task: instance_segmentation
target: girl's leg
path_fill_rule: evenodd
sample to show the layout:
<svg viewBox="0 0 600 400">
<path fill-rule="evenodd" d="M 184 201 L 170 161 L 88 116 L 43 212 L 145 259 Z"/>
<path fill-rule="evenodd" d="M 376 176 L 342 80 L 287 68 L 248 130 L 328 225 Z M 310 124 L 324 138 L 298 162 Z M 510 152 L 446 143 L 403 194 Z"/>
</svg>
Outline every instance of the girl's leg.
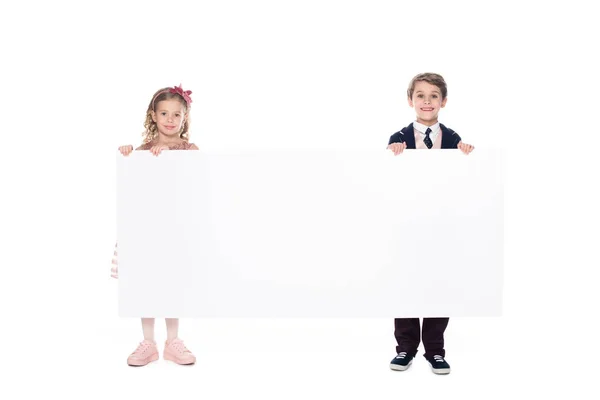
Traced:
<svg viewBox="0 0 600 400">
<path fill-rule="evenodd" d="M 142 318 L 142 326 L 144 338 L 146 340 L 154 341 L 154 331 L 155 319 L 153 318 Z"/>
<path fill-rule="evenodd" d="M 178 337 L 179 319 L 177 318 L 167 318 L 165 319 L 167 330 L 167 341 L 170 341 Z"/>
<path fill-rule="evenodd" d="M 167 330 L 167 336 L 168 338 L 165 344 L 165 349 L 163 355 L 165 359 L 181 364 L 194 364 L 196 361 L 196 357 L 189 351 L 178 337 L 179 319 L 175 318 L 167 318 L 165 319 Z"/>
<path fill-rule="evenodd" d="M 144 339 L 133 353 L 127 358 L 127 363 L 132 366 L 142 366 L 154 361 L 158 360 L 158 350 L 154 338 L 154 326 L 155 318 L 141 318 Z"/>
</svg>

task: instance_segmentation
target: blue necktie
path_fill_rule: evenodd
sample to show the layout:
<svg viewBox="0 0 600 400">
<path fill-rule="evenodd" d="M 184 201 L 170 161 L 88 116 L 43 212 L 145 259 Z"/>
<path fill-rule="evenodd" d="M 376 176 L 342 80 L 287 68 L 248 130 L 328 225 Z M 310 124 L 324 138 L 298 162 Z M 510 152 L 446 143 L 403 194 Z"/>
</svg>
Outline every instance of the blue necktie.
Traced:
<svg viewBox="0 0 600 400">
<path fill-rule="evenodd" d="M 431 133 L 431 129 L 429 128 L 426 129 L 425 135 L 424 142 L 428 149 L 431 149 L 433 145 L 433 144 L 430 138 L 429 134 Z"/>
</svg>

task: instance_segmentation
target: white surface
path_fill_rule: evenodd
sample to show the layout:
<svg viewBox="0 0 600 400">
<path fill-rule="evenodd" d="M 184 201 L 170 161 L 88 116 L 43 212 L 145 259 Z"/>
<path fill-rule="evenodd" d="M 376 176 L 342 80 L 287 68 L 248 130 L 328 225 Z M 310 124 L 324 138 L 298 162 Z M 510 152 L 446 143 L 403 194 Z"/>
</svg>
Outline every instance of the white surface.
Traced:
<svg viewBox="0 0 600 400">
<path fill-rule="evenodd" d="M 503 199 L 502 160 L 500 152 L 482 150 L 467 157 L 457 150 L 411 151 L 395 157 L 387 150 L 375 152 L 291 151 L 255 151 L 225 154 L 173 151 L 155 157 L 148 152 L 135 152 L 127 158 L 118 154 L 118 230 L 120 274 L 120 316 L 141 317 L 353 317 L 496 316 L 501 314 L 503 249 Z"/>
<path fill-rule="evenodd" d="M 600 225 L 598 180 L 600 137 L 595 115 L 600 107 L 600 80 L 587 77 L 600 69 L 596 48 L 600 30 L 593 1 L 411 2 L 389 1 L 350 2 L 320 1 L 122 2 L 33 1 L 4 3 L 0 15 L 3 38 L 2 88 L 3 131 L 1 218 L 2 279 L 0 285 L 4 371 L 0 397 L 31 399 L 58 393 L 61 399 L 145 398 L 276 399 L 384 399 L 402 397 L 420 399 L 505 399 L 517 396 L 585 398 L 596 392 L 596 360 L 590 346 L 598 337 L 599 272 L 598 229 Z M 433 376 L 420 356 L 408 373 L 394 373 L 387 368 L 395 346 L 391 319 L 182 319 L 180 334 L 200 360 L 194 368 L 180 368 L 164 361 L 135 370 L 124 363 L 142 337 L 140 320 L 118 318 L 118 283 L 109 277 L 110 261 L 115 240 L 115 148 L 123 144 L 139 145 L 145 109 L 156 88 L 181 83 L 195 92 L 191 139 L 202 148 L 290 148 L 381 149 L 391 134 L 415 117 L 403 95 L 411 76 L 427 70 L 442 72 L 449 85 L 449 100 L 440 120 L 478 148 L 497 146 L 506 148 L 505 275 L 503 316 L 499 318 L 453 318 L 446 332 L 446 348 L 453 372 L 447 377 Z M 163 320 L 156 321 L 156 338 L 161 343 L 166 337 Z M 566 354 L 565 362 L 555 367 L 556 354 Z"/>
</svg>

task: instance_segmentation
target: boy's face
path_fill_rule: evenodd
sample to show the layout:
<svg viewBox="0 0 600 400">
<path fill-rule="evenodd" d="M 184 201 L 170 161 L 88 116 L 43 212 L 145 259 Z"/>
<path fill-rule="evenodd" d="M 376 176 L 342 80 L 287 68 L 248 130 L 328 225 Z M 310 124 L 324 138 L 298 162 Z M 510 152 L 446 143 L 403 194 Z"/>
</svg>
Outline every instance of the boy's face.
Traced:
<svg viewBox="0 0 600 400">
<path fill-rule="evenodd" d="M 441 91 L 438 87 L 423 81 L 416 82 L 412 98 L 407 100 L 411 107 L 414 107 L 417 115 L 417 122 L 430 126 L 438 122 L 438 116 L 439 110 L 445 106 L 447 98 L 442 100 L 442 96 Z"/>
</svg>

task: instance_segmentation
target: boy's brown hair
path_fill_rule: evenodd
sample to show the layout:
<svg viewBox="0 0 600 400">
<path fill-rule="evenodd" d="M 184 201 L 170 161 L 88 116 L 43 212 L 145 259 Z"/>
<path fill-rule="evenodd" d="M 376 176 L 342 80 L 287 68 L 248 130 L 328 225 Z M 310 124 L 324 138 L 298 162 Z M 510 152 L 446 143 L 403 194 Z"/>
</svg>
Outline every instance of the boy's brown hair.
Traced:
<svg viewBox="0 0 600 400">
<path fill-rule="evenodd" d="M 408 99 L 412 99 L 413 94 L 416 83 L 420 81 L 424 81 L 439 88 L 442 96 L 442 100 L 447 97 L 447 87 L 446 83 L 444 79 L 441 75 L 434 73 L 422 73 L 417 75 L 411 80 L 407 91 Z"/>
</svg>

